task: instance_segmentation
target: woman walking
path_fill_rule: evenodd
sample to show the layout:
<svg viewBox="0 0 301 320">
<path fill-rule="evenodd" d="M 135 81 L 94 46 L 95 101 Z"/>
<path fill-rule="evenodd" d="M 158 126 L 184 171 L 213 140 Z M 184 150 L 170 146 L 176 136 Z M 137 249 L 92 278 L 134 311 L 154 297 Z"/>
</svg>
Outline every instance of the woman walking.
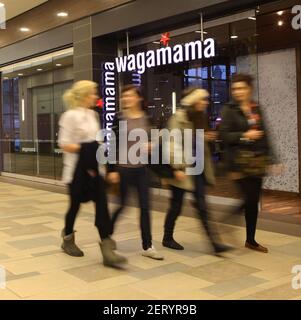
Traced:
<svg viewBox="0 0 301 320">
<path fill-rule="evenodd" d="M 120 182 L 120 191 L 121 203 L 119 208 L 113 213 L 113 226 L 112 231 L 125 206 L 128 195 L 129 187 L 133 186 L 137 192 L 140 210 L 140 225 L 143 251 L 141 255 L 157 260 L 163 260 L 163 256 L 156 250 L 152 244 L 149 197 L 149 174 L 147 164 L 139 163 L 132 164 L 128 156 L 126 161 L 122 163 L 117 163 L 117 165 L 109 165 L 108 181 L 112 183 L 116 183 Z M 129 156 L 129 151 L 135 143 L 134 141 L 127 141 L 127 146 L 120 144 L 119 135 L 128 137 L 131 131 L 136 129 L 143 130 L 150 136 L 151 125 L 148 117 L 142 107 L 143 98 L 138 88 L 132 85 L 128 85 L 123 88 L 121 97 L 122 111 L 116 115 L 112 129 L 115 134 L 116 140 L 117 160 L 119 157 L 120 152 Z M 148 154 L 151 147 L 151 142 L 144 146 L 144 152 Z M 120 120 L 127 124 L 126 129 L 120 128 Z"/>
<path fill-rule="evenodd" d="M 114 251 L 116 244 L 114 240 L 110 238 L 111 226 L 111 220 L 109 216 L 104 178 L 100 175 L 96 155 L 99 144 L 96 138 L 100 130 L 98 115 L 91 108 L 95 105 L 98 98 L 97 93 L 97 84 L 90 81 L 80 81 L 75 83 L 71 89 L 66 91 L 63 97 L 65 103 L 69 109 L 62 116 L 59 123 L 60 127 L 59 136 L 59 145 L 64 153 L 63 161 L 64 165 L 63 170 L 63 182 L 68 185 L 69 197 L 70 205 L 65 218 L 65 227 L 62 232 L 63 241 L 62 246 L 63 251 L 70 256 L 79 257 L 84 255 L 83 251 L 75 244 L 74 227 L 75 221 L 79 211 L 81 203 L 86 202 L 91 200 L 95 202 L 95 223 L 101 239 L 100 247 L 102 252 L 104 265 L 115 267 L 126 262 L 125 258 L 116 254 Z"/>
<path fill-rule="evenodd" d="M 226 160 L 230 179 L 234 181 L 242 194 L 244 202 L 243 208 L 245 212 L 246 226 L 246 239 L 245 246 L 250 249 L 265 253 L 268 253 L 268 249 L 256 242 L 255 238 L 259 204 L 261 194 L 263 178 L 267 171 L 269 165 L 277 163 L 270 145 L 263 115 L 260 106 L 252 100 L 253 86 L 253 81 L 252 77 L 248 75 L 238 74 L 233 77 L 231 90 L 233 100 L 224 106 L 222 114 L 222 121 L 220 129 L 221 137 L 225 142 Z"/>
<path fill-rule="evenodd" d="M 202 223 L 213 247 L 216 254 L 222 253 L 230 248 L 218 242 L 218 234 L 214 232 L 208 220 L 208 213 L 205 200 L 205 188 L 206 184 L 214 184 L 215 180 L 211 156 L 208 145 L 208 142 L 215 139 L 215 134 L 205 130 L 204 155 L 204 172 L 196 175 L 186 175 L 184 171 L 191 165 L 186 163 L 184 158 L 181 164 L 171 164 L 174 170 L 174 178 L 166 181 L 171 187 L 172 196 L 170 202 L 170 207 L 165 220 L 164 231 L 164 237 L 162 242 L 163 246 L 177 250 L 181 250 L 185 249 L 182 245 L 175 241 L 173 235 L 176 221 L 181 213 L 185 192 L 193 192 L 195 200 L 195 206 L 198 216 Z M 207 129 L 207 124 L 205 112 L 209 104 L 209 94 L 206 90 L 200 89 L 191 89 L 186 92 L 184 97 L 181 101 L 182 108 L 177 111 L 170 120 L 168 126 L 170 130 L 176 129 L 180 129 L 183 137 L 184 130 L 191 130 L 194 138 L 196 130 L 201 129 Z M 184 151 L 183 145 L 179 145 L 171 149 L 171 158 L 174 159 L 174 153 L 175 149 Z M 193 147 L 196 148 L 197 141 L 193 138 Z"/>
</svg>

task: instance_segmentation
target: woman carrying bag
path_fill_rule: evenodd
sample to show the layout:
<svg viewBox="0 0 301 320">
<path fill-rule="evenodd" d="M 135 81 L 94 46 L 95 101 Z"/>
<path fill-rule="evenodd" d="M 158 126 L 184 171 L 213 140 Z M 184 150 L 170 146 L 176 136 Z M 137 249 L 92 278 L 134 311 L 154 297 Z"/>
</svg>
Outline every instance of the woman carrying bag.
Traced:
<svg viewBox="0 0 301 320">
<path fill-rule="evenodd" d="M 259 105 L 252 100 L 253 86 L 253 80 L 251 76 L 242 74 L 233 76 L 231 89 L 233 100 L 224 106 L 222 113 L 222 120 L 220 128 L 220 133 L 225 145 L 227 167 L 229 172 L 229 178 L 235 182 L 243 197 L 244 203 L 242 207 L 245 212 L 247 234 L 246 238 L 245 247 L 259 252 L 268 253 L 268 249 L 256 242 L 255 238 L 259 204 L 262 188 L 263 178 L 266 174 L 270 165 L 278 163 L 272 151 L 267 130 L 266 130 L 264 118 Z M 275 172 L 281 167 L 274 167 Z"/>
<path fill-rule="evenodd" d="M 90 81 L 80 81 L 73 84 L 71 89 L 67 90 L 63 97 L 65 103 L 69 109 L 61 117 L 59 124 L 60 128 L 58 141 L 60 148 L 64 151 L 63 160 L 63 182 L 68 186 L 70 206 L 65 217 L 65 226 L 62 232 L 63 241 L 62 246 L 63 251 L 67 254 L 74 257 L 82 257 L 85 253 L 75 244 L 74 226 L 81 204 L 91 200 L 95 202 L 95 223 L 101 239 L 100 247 L 102 252 L 104 265 L 113 267 L 117 267 L 126 262 L 125 258 L 115 253 L 116 242 L 110 238 L 111 226 L 111 219 L 109 215 L 106 194 L 105 181 L 100 173 L 98 163 L 96 159 L 96 153 L 100 143 L 96 140 L 100 130 L 99 120 L 97 114 L 91 109 L 95 104 L 98 98 L 97 93 L 97 84 Z"/>
<path fill-rule="evenodd" d="M 215 179 L 212 161 L 211 160 L 211 154 L 207 143 L 215 139 L 214 133 L 205 130 L 204 153 L 204 171 L 196 175 L 188 175 L 184 172 L 190 165 L 185 162 L 184 158 L 180 164 L 176 164 L 174 161 L 177 151 L 181 149 L 185 151 L 183 145 L 178 145 L 172 144 L 170 149 L 171 155 L 171 165 L 173 169 L 174 178 L 165 180 L 170 185 L 172 196 L 170 202 L 170 206 L 165 220 L 164 229 L 163 246 L 176 250 L 182 250 L 185 248 L 175 240 L 173 236 L 175 227 L 175 223 L 181 212 L 183 204 L 185 192 L 193 192 L 195 200 L 195 206 L 199 218 L 213 247 L 215 254 L 219 254 L 231 248 L 220 243 L 217 232 L 214 231 L 209 221 L 209 215 L 205 200 L 205 188 L 206 184 L 215 184 Z M 183 137 L 185 129 L 193 132 L 192 137 L 196 136 L 195 133 L 198 129 L 203 130 L 207 128 L 206 116 L 205 112 L 209 104 L 209 94 L 206 90 L 200 89 L 191 89 L 186 92 L 184 97 L 181 101 L 182 108 L 177 111 L 170 119 L 168 125 L 169 130 L 180 129 Z M 193 146 L 197 143 L 193 137 Z"/>
</svg>

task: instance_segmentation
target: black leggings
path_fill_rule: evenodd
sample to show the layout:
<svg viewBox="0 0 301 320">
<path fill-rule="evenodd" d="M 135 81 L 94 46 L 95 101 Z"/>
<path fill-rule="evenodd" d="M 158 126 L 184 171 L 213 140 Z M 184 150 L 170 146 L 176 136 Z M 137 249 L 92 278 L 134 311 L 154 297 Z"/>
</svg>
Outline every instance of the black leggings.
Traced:
<svg viewBox="0 0 301 320">
<path fill-rule="evenodd" d="M 206 233 L 214 248 L 218 245 L 219 241 L 217 230 L 214 230 L 212 226 L 209 221 L 209 215 L 207 209 L 205 197 L 205 181 L 203 175 L 199 175 L 194 177 L 195 181 L 195 190 L 194 192 L 195 204 L 197 211 L 198 216 L 206 232 Z M 168 240 L 172 239 L 177 218 L 178 218 L 181 213 L 183 204 L 184 196 L 186 191 L 182 189 L 173 186 L 171 187 L 172 195 L 170 202 L 170 206 L 169 210 L 165 219 L 164 230 L 164 239 Z"/>
<path fill-rule="evenodd" d="M 244 201 L 244 205 L 246 224 L 247 242 L 251 244 L 255 245 L 257 244 L 255 240 L 256 229 L 258 216 L 258 210 L 261 192 L 262 184 L 262 178 L 258 177 L 248 177 L 236 181 L 238 187 L 243 196 Z"/>
<path fill-rule="evenodd" d="M 118 219 L 123 211 L 126 204 L 129 188 L 131 185 L 135 188 L 137 192 L 140 210 L 140 225 L 142 241 L 142 246 L 145 251 L 152 246 L 151 223 L 150 218 L 149 195 L 149 176 L 148 171 L 146 167 L 131 168 L 119 167 L 120 181 L 120 197 L 121 202 L 119 208 L 113 213 L 112 222 L 112 233 Z"/>
<path fill-rule="evenodd" d="M 111 219 L 109 214 L 108 207 L 106 192 L 106 187 L 104 179 L 99 175 L 99 182 L 95 204 L 95 226 L 97 227 L 101 240 L 105 239 L 109 237 L 112 227 Z M 75 221 L 79 211 L 81 203 L 78 194 L 74 194 L 71 184 L 69 186 L 70 206 L 68 211 L 65 217 L 65 234 L 68 235 L 74 232 L 74 227 Z"/>
</svg>

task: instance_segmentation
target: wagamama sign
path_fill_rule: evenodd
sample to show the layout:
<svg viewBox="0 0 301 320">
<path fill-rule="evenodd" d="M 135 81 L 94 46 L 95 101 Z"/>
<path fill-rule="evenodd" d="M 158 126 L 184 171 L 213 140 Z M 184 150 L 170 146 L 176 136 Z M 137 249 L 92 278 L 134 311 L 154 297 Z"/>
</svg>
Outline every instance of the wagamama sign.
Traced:
<svg viewBox="0 0 301 320">
<path fill-rule="evenodd" d="M 136 71 L 140 74 L 143 74 L 146 70 L 146 68 L 150 68 L 170 64 L 174 64 L 196 60 L 204 58 L 210 58 L 215 56 L 215 43 L 214 39 L 210 38 L 203 42 L 199 40 L 182 45 L 178 44 L 173 47 L 165 47 L 155 50 L 150 50 L 146 52 L 142 52 L 135 54 L 131 54 L 127 56 L 117 57 L 115 61 L 116 67 L 118 73 L 123 72 L 127 72 Z"/>
<path fill-rule="evenodd" d="M 141 75 L 149 68 L 171 64 L 175 64 L 208 58 L 215 57 L 215 41 L 211 37 L 203 41 L 198 40 L 184 44 L 185 45 L 178 44 L 172 47 L 165 47 L 157 49 L 121 57 L 116 57 L 114 62 L 104 62 L 102 70 L 102 90 L 104 113 L 104 129 L 110 131 L 112 126 L 114 117 L 116 112 L 117 103 L 116 99 L 117 83 L 117 73 L 126 72 L 132 72 Z M 110 133 L 106 138 L 110 139 Z"/>
</svg>

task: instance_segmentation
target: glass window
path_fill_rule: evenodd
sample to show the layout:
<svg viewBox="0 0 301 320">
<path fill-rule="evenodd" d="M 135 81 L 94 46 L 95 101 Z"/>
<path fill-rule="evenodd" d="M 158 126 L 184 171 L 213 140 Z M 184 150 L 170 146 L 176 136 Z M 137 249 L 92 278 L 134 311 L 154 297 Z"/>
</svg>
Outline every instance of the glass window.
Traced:
<svg viewBox="0 0 301 320">
<path fill-rule="evenodd" d="M 226 65 L 216 65 L 211 67 L 211 74 L 213 79 L 226 80 L 227 78 L 227 76 Z"/>
<path fill-rule="evenodd" d="M 24 68 L 18 66 L 18 69 L 12 69 L 3 75 L 4 76 L 2 84 L 3 92 L 2 127 L 3 135 L 2 148 L 3 152 L 2 157 L 4 165 L 4 171 L 53 179 L 61 179 L 62 159 L 62 153 L 57 145 L 58 125 L 59 118 L 64 109 L 62 100 L 62 96 L 65 90 L 71 86 L 73 82 L 73 59 L 72 55 L 63 53 L 54 59 L 40 59 L 36 61 L 28 62 L 24 62 Z"/>
</svg>

